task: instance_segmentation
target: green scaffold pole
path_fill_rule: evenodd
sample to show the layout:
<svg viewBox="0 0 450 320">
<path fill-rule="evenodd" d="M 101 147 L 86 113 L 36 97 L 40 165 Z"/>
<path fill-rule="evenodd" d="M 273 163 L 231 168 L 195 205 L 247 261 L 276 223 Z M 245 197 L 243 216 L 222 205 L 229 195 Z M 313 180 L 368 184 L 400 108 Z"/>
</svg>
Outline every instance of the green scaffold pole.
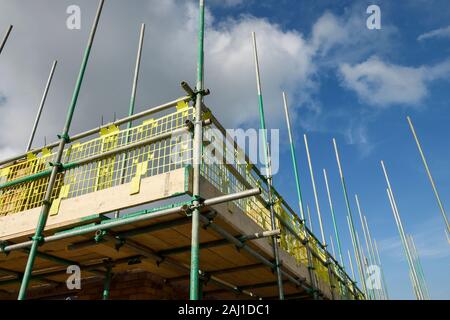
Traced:
<svg viewBox="0 0 450 320">
<path fill-rule="evenodd" d="M 266 175 L 270 208 L 271 220 L 271 224 L 272 230 L 276 230 L 274 208 L 272 193 L 272 175 L 271 158 L 270 151 L 268 146 L 268 142 L 264 110 L 263 97 L 262 92 L 258 56 L 257 45 L 256 40 L 256 36 L 255 32 L 252 33 L 253 41 L 254 55 L 256 75 L 259 107 L 260 122 L 260 126 L 263 133 L 263 144 L 265 160 L 267 170 Z M 278 245 L 276 236 L 272 236 L 272 243 L 275 261 L 275 267 L 277 276 L 278 290 L 280 300 L 284 300 L 284 294 L 283 285 L 280 262 L 279 258 Z"/>
<path fill-rule="evenodd" d="M 26 297 L 26 293 L 30 279 L 37 251 L 41 243 L 43 238 L 42 234 L 46 224 L 52 201 L 52 195 L 57 176 L 62 166 L 61 162 L 65 145 L 70 141 L 69 132 L 76 105 L 89 58 L 102 9 L 104 4 L 104 0 L 100 0 L 96 16 L 90 35 L 87 47 L 84 56 L 79 74 L 71 101 L 62 135 L 61 135 L 57 154 L 52 169 L 47 188 L 35 233 L 32 239 L 32 244 L 23 276 L 18 298 L 20 300 L 24 300 Z"/>
<path fill-rule="evenodd" d="M 202 110 L 204 90 L 204 42 L 205 20 L 205 0 L 199 0 L 199 23 L 198 46 L 197 74 L 196 95 L 195 108 L 193 152 L 193 204 L 195 208 L 192 212 L 191 247 L 191 259 L 190 282 L 190 300 L 199 300 L 199 235 L 200 211 L 197 207 L 200 202 L 200 175 L 202 152 L 203 129 L 202 124 Z"/>
</svg>

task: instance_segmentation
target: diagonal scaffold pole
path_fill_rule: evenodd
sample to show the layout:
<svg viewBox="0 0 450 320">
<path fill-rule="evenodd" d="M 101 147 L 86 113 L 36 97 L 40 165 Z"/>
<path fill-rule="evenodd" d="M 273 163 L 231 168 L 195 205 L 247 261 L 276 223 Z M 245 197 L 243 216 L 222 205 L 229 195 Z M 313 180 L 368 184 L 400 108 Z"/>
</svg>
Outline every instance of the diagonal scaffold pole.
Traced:
<svg viewBox="0 0 450 320">
<path fill-rule="evenodd" d="M 27 145 L 26 152 L 30 152 L 32 145 L 35 135 L 40 119 L 43 110 L 47 97 L 49 90 L 54 74 L 57 65 L 57 61 L 55 60 L 52 65 L 50 73 L 45 87 L 43 95 L 41 99 L 37 114 L 35 120 L 29 140 Z"/>
<path fill-rule="evenodd" d="M 191 247 L 191 259 L 190 282 L 190 300 L 199 300 L 199 256 L 200 252 L 199 247 L 200 210 L 196 207 L 200 204 L 200 181 L 202 154 L 203 137 L 202 114 L 203 97 L 205 93 L 204 86 L 204 44 L 205 22 L 205 0 L 199 0 L 199 19 L 197 69 L 197 79 L 195 97 L 194 135 L 193 140 L 193 204 L 195 208 L 192 212 Z"/>
<path fill-rule="evenodd" d="M 263 135 L 263 145 L 266 168 L 267 168 L 266 177 L 268 188 L 268 192 L 271 221 L 271 225 L 272 231 L 276 229 L 275 217 L 272 190 L 272 185 L 273 179 L 272 174 L 271 157 L 268 142 L 264 110 L 263 97 L 262 92 L 260 74 L 256 36 L 255 32 L 252 32 L 253 45 L 257 87 L 258 99 L 259 105 L 260 125 Z M 275 261 L 275 269 L 277 277 L 279 299 L 284 301 L 284 296 L 283 283 L 278 249 L 277 237 L 273 236 L 272 241 L 273 250 Z"/>
<path fill-rule="evenodd" d="M 300 177 L 297 162 L 295 147 L 295 143 L 293 137 L 289 113 L 289 109 L 287 97 L 285 92 L 282 93 L 286 120 L 290 144 L 291 156 L 293 167 L 297 193 L 298 201 L 299 208 L 301 217 L 301 226 L 302 230 L 306 236 L 306 240 L 307 242 L 305 247 L 307 255 L 308 265 L 308 273 L 310 280 L 310 282 L 314 289 L 315 290 L 316 286 L 314 277 L 313 272 L 313 265 L 312 260 L 311 249 L 308 243 L 309 241 L 308 233 L 306 231 L 306 222 L 305 218 L 303 201 L 300 182 Z M 310 220 L 310 215 L 309 206 L 307 206 L 308 218 Z M 314 297 L 317 298 L 316 292 L 314 291 Z M 312 233 L 312 225 L 310 221 L 311 229 Z"/>
<path fill-rule="evenodd" d="M 422 148 L 414 127 L 410 117 L 408 115 L 407 120 L 414 138 L 418 148 L 421 158 L 427 174 L 434 193 L 440 210 L 446 226 L 447 232 L 450 232 L 450 227 L 448 219 L 442 202 L 435 183 L 427 162 L 425 155 Z"/>
<path fill-rule="evenodd" d="M 0 54 L 1 54 L 8 39 L 13 28 L 13 25 L 10 25 L 7 30 L 2 41 L 0 45 Z"/>
<path fill-rule="evenodd" d="M 343 172 L 340 160 L 337 144 L 335 139 L 333 139 L 333 143 L 337 162 L 343 192 L 347 210 L 347 215 L 350 232 L 356 261 L 359 272 L 364 293 L 365 293 L 367 297 L 367 291 L 364 276 L 363 264 L 357 240 L 355 228 L 354 226 L 352 213 L 349 200 L 348 195 L 347 189 Z"/>
<path fill-rule="evenodd" d="M 37 252 L 43 238 L 43 233 L 47 220 L 52 201 L 52 195 L 58 174 L 60 170 L 62 157 L 66 143 L 70 142 L 69 133 L 70 128 L 74 113 L 82 83 L 85 73 L 95 35 L 104 3 L 104 0 L 100 0 L 97 11 L 94 23 L 92 27 L 87 47 L 83 59 L 81 67 L 75 87 L 64 128 L 60 138 L 58 150 L 55 161 L 53 165 L 47 188 L 35 233 L 32 239 L 32 244 L 27 262 L 20 289 L 18 299 L 23 301 L 26 297 L 26 293 Z"/>
</svg>

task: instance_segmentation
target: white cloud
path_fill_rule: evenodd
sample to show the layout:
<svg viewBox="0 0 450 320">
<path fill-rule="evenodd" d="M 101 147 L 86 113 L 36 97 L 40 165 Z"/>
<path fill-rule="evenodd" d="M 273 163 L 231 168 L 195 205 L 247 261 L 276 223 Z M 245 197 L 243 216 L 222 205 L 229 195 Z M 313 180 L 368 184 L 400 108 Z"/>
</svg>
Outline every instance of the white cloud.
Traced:
<svg viewBox="0 0 450 320">
<path fill-rule="evenodd" d="M 311 41 L 313 46 L 316 50 L 320 50 L 322 55 L 324 55 L 332 48 L 337 44 L 341 44 L 349 40 L 349 34 L 346 26 L 343 21 L 339 20 L 340 19 L 330 12 L 326 12 L 325 14 L 320 17 L 313 27 L 312 35 L 312 39 Z"/>
<path fill-rule="evenodd" d="M 448 27 L 439 28 L 425 33 L 420 35 L 417 39 L 418 41 L 422 41 L 431 39 L 436 38 L 450 38 L 450 26 L 446 26 Z"/>
<path fill-rule="evenodd" d="M 429 82 L 448 76 L 450 72 L 450 65 L 449 60 L 434 66 L 410 67 L 386 63 L 376 57 L 371 58 L 359 64 L 354 65 L 346 64 L 341 64 L 339 69 L 342 77 L 342 84 L 349 89 L 355 91 L 361 100 L 370 105 L 381 107 L 388 107 L 392 105 L 405 105 L 412 106 L 420 104 L 427 95 Z"/>
<path fill-rule="evenodd" d="M 320 100 L 316 95 L 320 87 L 318 70 L 326 65 L 336 67 L 336 53 L 346 61 L 353 61 L 373 48 L 374 36 L 368 34 L 363 16 L 356 14 L 347 14 L 341 18 L 327 12 L 313 24 L 311 34 L 306 35 L 294 30 L 286 30 L 267 20 L 246 15 L 233 19 L 222 18 L 219 22 L 208 9 L 205 50 L 206 85 L 213 93 L 205 100 L 225 126 L 246 126 L 257 122 L 257 102 L 251 40 L 251 32 L 256 30 L 260 55 L 262 80 L 268 126 L 283 125 L 281 90 L 287 91 L 292 105 L 292 118 L 310 131 L 328 127 L 323 123 Z M 136 111 L 171 100 L 184 93 L 178 88 L 181 80 L 195 84 L 197 20 L 197 1 L 165 0 L 147 0 L 131 6 L 120 0 L 106 1 L 72 126 L 71 134 L 98 126 L 102 114 L 107 122 L 115 115 L 122 118 L 127 112 L 140 22 L 147 24 Z M 59 63 L 37 135 L 36 144 L 42 145 L 44 135 L 49 140 L 54 140 L 63 123 L 97 3 L 90 0 L 78 0 L 82 13 L 82 31 L 70 31 L 65 28 L 66 8 L 73 1 L 61 0 L 56 4 L 50 0 L 21 2 L 6 0 L 0 0 L 0 21 L 6 21 L 16 26 L 0 61 L 0 90 L 7 98 L 1 109 L 4 116 L 0 118 L 0 148 L 14 148 L 21 151 L 26 142 L 52 60 L 57 58 Z M 390 27 L 386 26 L 381 36 L 392 34 Z M 240 0 L 229 0 L 227 4 L 238 5 Z M 302 107 L 302 117 L 296 116 Z M 353 32 L 358 27 L 362 32 Z M 377 42 L 377 47 L 385 41 Z M 333 58 L 329 56 L 334 49 Z"/>
<path fill-rule="evenodd" d="M 71 132 L 75 133 L 98 125 L 102 114 L 107 122 L 112 119 L 115 112 L 121 118 L 127 111 L 139 26 L 142 21 L 147 23 L 140 81 L 137 100 L 137 110 L 171 100 L 184 94 L 179 87 L 181 80 L 187 80 L 194 86 L 196 71 L 197 3 L 193 1 L 157 0 L 141 1 L 138 6 L 132 8 L 122 1 L 111 0 L 105 4 L 74 119 Z M 19 152 L 25 144 L 52 60 L 58 57 L 59 63 L 37 135 L 37 144 L 42 144 L 44 134 L 51 141 L 62 127 L 95 9 L 97 3 L 85 0 L 79 2 L 83 18 L 81 31 L 70 31 L 65 28 L 65 8 L 72 2 L 64 0 L 55 5 L 50 0 L 41 0 L 39 4 L 0 0 L 0 21 L 9 21 L 15 25 L 14 32 L 0 60 L 0 91 L 8 98 L 2 107 L 0 147 L 16 148 Z M 216 22 L 208 10 L 205 49 L 206 86 L 211 89 L 212 95 L 207 98 L 207 103 L 226 126 L 236 126 L 257 121 L 257 102 L 251 38 L 251 32 L 256 30 L 260 54 L 263 86 L 267 111 L 271 126 L 281 122 L 281 90 L 299 93 L 313 86 L 310 79 L 316 68 L 312 60 L 314 52 L 303 35 L 294 31 L 283 31 L 280 27 L 265 20 L 248 16 Z"/>
</svg>

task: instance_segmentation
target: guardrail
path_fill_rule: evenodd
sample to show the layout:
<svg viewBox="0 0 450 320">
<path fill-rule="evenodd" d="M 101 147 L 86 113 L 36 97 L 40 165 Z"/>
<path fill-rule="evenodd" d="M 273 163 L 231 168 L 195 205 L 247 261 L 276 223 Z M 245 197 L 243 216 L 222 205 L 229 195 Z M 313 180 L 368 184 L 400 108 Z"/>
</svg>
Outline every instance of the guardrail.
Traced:
<svg viewBox="0 0 450 320">
<path fill-rule="evenodd" d="M 62 199 L 72 198 L 131 182 L 135 179 L 161 174 L 192 164 L 192 143 L 191 134 L 179 135 L 189 129 L 187 123 L 193 120 L 193 110 L 186 97 L 179 99 L 174 103 L 155 108 L 155 113 L 177 105 L 177 111 L 154 119 L 149 119 L 138 125 L 128 129 L 120 130 L 119 125 L 127 122 L 122 120 L 79 135 L 77 141 L 73 143 L 64 151 L 63 164 L 53 164 L 56 154 L 48 146 L 28 154 L 26 158 L 17 157 L 10 163 L 3 166 L 0 170 L 0 215 L 9 215 L 42 206 L 52 166 L 59 166 L 60 170 L 53 193 L 51 213 L 58 209 L 59 204 Z M 211 121 L 211 125 L 204 127 L 204 144 L 213 148 L 204 148 L 201 174 L 221 192 L 227 194 L 258 188 L 262 190 L 260 195 L 237 200 L 233 202 L 254 221 L 265 230 L 271 230 L 270 212 L 268 208 L 268 187 L 265 178 L 240 147 L 236 141 L 227 136 L 225 130 L 207 109 L 205 114 Z M 338 293 L 340 297 L 364 299 L 363 295 L 345 271 L 303 223 L 277 191 L 273 188 L 277 228 L 281 229 L 280 246 L 294 258 L 297 263 L 309 267 L 316 283 L 325 283 L 333 293 Z M 90 136 L 99 132 L 99 137 L 85 141 L 79 141 Z M 142 112 L 141 117 L 152 114 L 150 112 Z M 214 150 L 214 154 L 210 154 L 207 150 Z M 132 116 L 131 121 L 140 117 Z M 308 249 L 312 256 L 308 258 Z"/>
</svg>

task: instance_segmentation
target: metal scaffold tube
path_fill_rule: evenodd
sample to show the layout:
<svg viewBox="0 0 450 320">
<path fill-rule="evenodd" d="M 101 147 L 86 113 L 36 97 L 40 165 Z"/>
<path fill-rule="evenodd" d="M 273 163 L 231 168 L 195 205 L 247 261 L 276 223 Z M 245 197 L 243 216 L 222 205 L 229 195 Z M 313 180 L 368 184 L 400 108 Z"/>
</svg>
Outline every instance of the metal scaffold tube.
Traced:
<svg viewBox="0 0 450 320">
<path fill-rule="evenodd" d="M 349 263 L 352 275 L 353 280 L 355 281 L 356 277 L 355 279 L 355 274 L 352 261 L 350 250 L 347 251 L 348 255 Z"/>
<path fill-rule="evenodd" d="M 61 138 L 59 144 L 58 150 L 53 168 L 49 180 L 47 188 L 35 233 L 32 239 L 32 244 L 20 289 L 18 299 L 22 300 L 26 298 L 26 294 L 37 251 L 42 242 L 42 233 L 45 227 L 51 205 L 51 201 L 53 190 L 59 170 L 66 142 L 69 141 L 69 132 L 76 105 L 87 65 L 102 9 L 104 4 L 104 0 L 100 0 L 96 15 L 82 63 L 79 75 L 76 84 L 72 99 L 68 112 L 67 117 Z"/>
<path fill-rule="evenodd" d="M 424 296 L 425 299 L 429 300 L 430 298 L 429 293 L 428 286 L 426 282 L 425 277 L 422 266 L 413 237 L 412 235 L 408 235 L 407 238 L 410 248 L 412 252 L 413 261 L 415 262 L 415 266 L 418 273 L 419 279 L 419 283 L 421 287 L 421 291 L 423 292 Z"/>
<path fill-rule="evenodd" d="M 109 300 L 110 292 L 110 287 L 112 275 L 112 266 L 113 265 L 109 264 L 107 266 L 107 271 L 105 275 L 104 283 L 103 294 L 102 296 L 103 300 Z"/>
<path fill-rule="evenodd" d="M 372 252 L 370 249 L 370 244 L 368 232 L 364 221 L 360 204 L 359 198 L 357 194 L 355 194 L 355 199 L 357 206 L 358 211 L 364 238 L 368 257 L 369 265 L 373 265 L 375 264 L 373 254 L 372 256 Z M 373 290 L 372 288 L 372 294 L 376 300 L 377 297 L 377 293 L 374 288 Z"/>
<path fill-rule="evenodd" d="M 299 208 L 301 217 L 304 223 L 306 222 L 304 212 L 302 195 L 300 181 L 300 177 L 298 169 L 295 149 L 295 145 L 292 133 L 291 127 L 291 123 L 289 114 L 287 97 L 285 92 L 283 92 L 283 102 L 285 113 L 287 127 L 290 145 L 291 156 L 293 167 L 296 186 L 298 201 Z"/>
<path fill-rule="evenodd" d="M 346 216 L 347 224 L 348 226 L 351 239 L 353 248 L 358 248 L 356 249 L 357 251 L 359 247 L 358 246 L 357 238 L 354 234 L 351 229 L 351 224 L 348 216 Z M 355 255 L 355 259 L 357 270 L 360 280 L 361 283 L 364 283 L 364 279 L 361 275 L 361 271 L 362 267 L 360 264 L 360 262 L 357 258 L 356 260 L 356 254 L 353 255 Z M 356 278 L 354 275 L 354 279 L 356 282 Z M 367 295 L 367 292 L 364 293 Z"/>
<path fill-rule="evenodd" d="M 199 19 L 198 42 L 197 75 L 195 110 L 195 117 L 193 145 L 193 205 L 196 206 L 199 204 L 200 196 L 200 174 L 202 159 L 203 130 L 202 123 L 202 111 L 204 88 L 204 43 L 205 21 L 205 0 L 199 0 Z M 199 237 L 200 210 L 196 207 L 192 213 L 191 246 L 191 259 L 190 282 L 190 300 L 199 300 L 199 260 L 200 262 Z"/>
<path fill-rule="evenodd" d="M 364 222 L 367 232 L 368 239 L 369 241 L 370 252 L 372 256 L 372 263 L 379 266 L 381 270 L 381 266 L 377 263 L 377 259 L 374 248 L 373 243 L 373 242 L 369 226 L 366 216 L 363 216 Z M 382 283 L 382 288 L 378 289 L 381 290 L 379 293 L 380 298 L 386 300 L 386 296 L 383 288 L 383 284 Z"/>
<path fill-rule="evenodd" d="M 345 270 L 345 266 L 343 257 L 341 249 L 341 243 L 338 229 L 335 214 L 333 203 L 329 186 L 327 173 L 326 169 L 323 169 L 323 173 L 327 192 L 329 203 L 331 214 L 332 216 L 333 226 L 335 234 L 336 244 L 337 242 L 338 253 L 343 267 Z"/>
<path fill-rule="evenodd" d="M 326 246 L 326 240 L 324 232 L 321 213 L 315 181 L 313 168 L 311 159 L 310 154 L 308 142 L 306 134 L 304 134 L 304 140 L 306 151 L 309 168 L 311 181 L 312 184 L 314 197 L 315 201 L 316 209 L 318 216 L 319 224 L 323 246 Z"/>
<path fill-rule="evenodd" d="M 31 134 L 27 145 L 26 152 L 30 152 L 31 148 L 35 135 L 41 116 L 47 97 L 48 93 L 54 74 L 57 65 L 57 61 L 55 60 L 52 65 L 51 69 L 44 91 L 38 110 L 33 126 Z"/>
<path fill-rule="evenodd" d="M 129 107 L 128 116 L 129 117 L 133 116 L 135 109 L 136 94 L 137 90 L 141 61 L 142 50 L 144 41 L 145 29 L 145 24 L 142 22 L 140 32 L 139 42 L 136 59 L 135 66 L 133 81 Z M 122 185 L 125 181 L 127 161 L 128 162 L 127 154 L 124 154 L 123 156 L 121 174 L 121 181 Z M 128 131 L 126 139 L 127 143 L 130 143 L 131 138 L 130 131 Z M 127 122 L 127 129 L 131 129 L 132 125 L 132 121 Z M 116 218 L 120 216 L 120 211 L 117 211 L 115 214 Z"/>
<path fill-rule="evenodd" d="M 305 235 L 309 235 L 306 231 L 306 222 L 303 202 L 300 181 L 300 177 L 298 168 L 295 148 L 295 144 L 292 132 L 290 118 L 289 113 L 289 109 L 287 97 L 285 92 L 282 93 L 286 120 L 290 144 L 291 156 L 292 161 L 296 186 L 299 207 L 301 219 L 301 227 Z M 310 282 L 314 289 L 314 293 L 316 287 L 313 272 L 313 268 L 310 245 L 305 246 L 307 252 L 308 266 L 308 273 L 310 280 Z M 308 216 L 308 220 L 310 220 L 309 206 L 307 206 Z M 309 237 L 305 240 L 309 241 Z"/>
<path fill-rule="evenodd" d="M 13 28 L 13 25 L 10 25 L 7 30 L 4 36 L 0 46 L 0 54 L 1 54 L 8 39 Z"/>
<path fill-rule="evenodd" d="M 269 147 L 265 120 L 263 98 L 261 84 L 258 54 L 255 31 L 252 34 L 254 54 L 258 99 L 259 104 L 260 126 L 263 133 L 262 137 L 266 168 L 267 168 L 266 177 L 268 188 L 268 200 L 270 208 L 271 224 L 272 231 L 276 229 L 273 198 L 272 191 L 272 182 L 273 182 L 271 162 L 271 156 Z M 284 293 L 281 269 L 278 249 L 277 237 L 273 236 L 272 239 L 272 243 L 275 261 L 275 268 L 277 276 L 279 300 L 284 300 Z"/>
<path fill-rule="evenodd" d="M 397 205 L 392 191 L 390 183 L 385 166 L 383 160 L 381 163 L 385 176 L 388 187 L 387 192 L 388 197 L 397 227 L 402 244 L 403 245 L 404 253 L 406 257 L 410 271 L 412 286 L 418 300 L 423 300 L 423 297 L 418 286 L 418 278 L 413 263 L 411 254 L 403 227 L 398 211 Z"/>
<path fill-rule="evenodd" d="M 315 181 L 313 168 L 310 153 L 309 146 L 306 133 L 304 136 L 304 140 L 306 151 L 309 168 L 311 181 L 313 189 L 314 199 L 315 199 L 316 209 L 318 216 L 320 230 L 321 234 L 322 241 L 322 245 L 325 249 L 327 246 L 326 239 L 323 226 L 322 218 L 316 185 Z M 331 268 L 331 263 L 327 255 L 327 266 L 331 289 L 332 298 L 335 299 L 334 289 L 333 284 L 333 278 Z"/>
<path fill-rule="evenodd" d="M 407 120 L 414 138 L 418 148 L 421 158 L 427 174 L 434 193 L 445 224 L 447 229 L 447 232 L 450 232 L 450 227 L 448 219 L 442 202 L 435 183 L 430 170 L 424 153 L 414 127 L 410 117 L 408 115 Z"/>
<path fill-rule="evenodd" d="M 367 290 L 364 277 L 364 273 L 361 255 L 356 237 L 356 233 L 353 221 L 352 213 L 350 204 L 346 185 L 340 160 L 339 152 L 338 151 L 337 144 L 335 139 L 333 139 L 333 143 L 337 162 L 344 198 L 347 210 L 347 215 L 350 232 L 356 261 L 360 276 L 360 277 L 364 292 L 367 297 Z"/>
<path fill-rule="evenodd" d="M 139 215 L 133 216 L 129 218 L 124 218 L 116 219 L 100 224 L 92 225 L 76 228 L 72 230 L 48 236 L 42 237 L 42 244 L 53 242 L 73 237 L 84 235 L 101 230 L 108 230 L 113 228 L 150 220 L 159 218 L 178 213 L 184 213 L 190 210 L 188 205 L 182 205 L 162 210 L 145 210 Z M 231 194 L 226 196 L 205 200 L 200 206 L 211 206 L 248 197 L 259 195 L 262 191 L 259 189 L 253 189 Z M 0 253 L 8 253 L 17 250 L 29 248 L 33 244 L 32 240 L 15 244 L 7 245 L 4 247 L 0 247 Z"/>
<path fill-rule="evenodd" d="M 133 81 L 132 90 L 131 94 L 130 101 L 128 116 L 130 117 L 134 114 L 135 108 L 136 95 L 139 77 L 140 68 L 141 64 L 141 59 L 143 47 L 145 32 L 145 25 L 143 22 L 141 25 L 139 43 L 136 60 Z M 128 122 L 127 127 L 129 130 L 132 126 L 132 121 Z"/>
<path fill-rule="evenodd" d="M 384 273 L 384 268 L 381 261 L 380 256 L 378 249 L 378 245 L 377 244 L 376 239 L 374 239 L 374 248 L 377 260 L 381 270 L 382 281 L 383 285 L 383 289 L 384 295 L 386 300 L 389 300 L 389 295 L 388 291 L 387 284 Z"/>
</svg>

